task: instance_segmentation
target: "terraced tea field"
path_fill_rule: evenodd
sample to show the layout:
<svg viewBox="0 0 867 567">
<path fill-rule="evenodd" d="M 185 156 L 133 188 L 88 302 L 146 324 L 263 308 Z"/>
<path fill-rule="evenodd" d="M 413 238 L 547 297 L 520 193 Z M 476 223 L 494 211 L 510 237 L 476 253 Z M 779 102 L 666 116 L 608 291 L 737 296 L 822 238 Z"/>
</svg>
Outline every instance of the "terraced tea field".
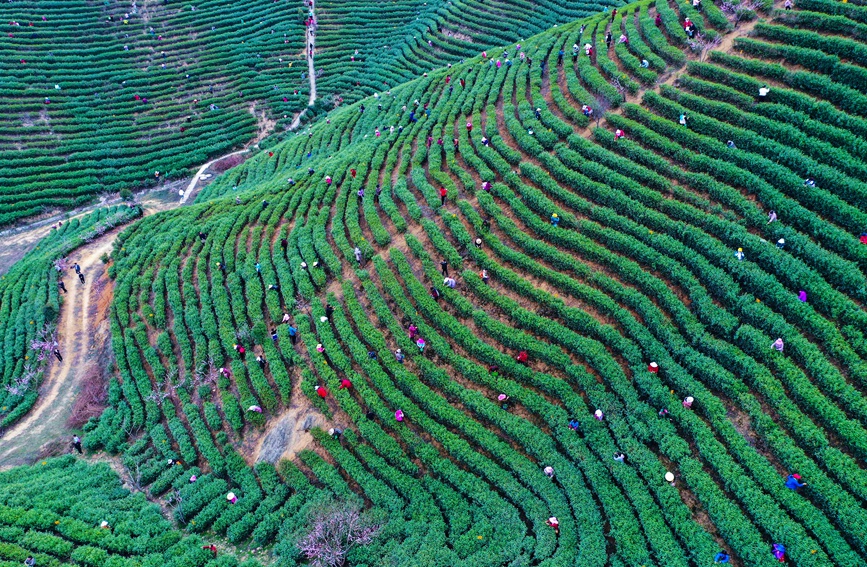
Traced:
<svg viewBox="0 0 867 567">
<path fill-rule="evenodd" d="M 73 263 L 65 260 L 70 253 L 85 244 L 98 239 L 114 228 L 129 222 L 143 214 L 138 206 L 123 206 L 100 208 L 91 214 L 54 225 L 49 235 L 0 278 L 0 335 L 3 346 L 0 362 L 0 373 L 3 389 L 0 393 L 0 431 L 4 431 L 25 416 L 36 402 L 46 369 L 57 345 L 57 321 L 64 295 L 77 292 L 92 275 L 85 270 L 80 283 L 73 269 Z"/>
<path fill-rule="evenodd" d="M 315 13 L 317 35 L 316 72 L 320 74 L 319 101 L 307 111 L 309 84 L 307 78 L 305 24 L 309 9 L 302 1 L 265 3 L 207 0 L 193 4 L 147 1 L 91 3 L 59 0 L 36 6 L 14 1 L 0 5 L 0 152 L 0 226 L 56 209 L 68 209 L 91 201 L 96 195 L 150 187 L 165 180 L 188 176 L 194 167 L 241 146 L 250 146 L 268 135 L 285 132 L 296 114 L 307 120 L 344 101 L 353 102 L 386 84 L 390 88 L 446 63 L 452 63 L 489 46 L 518 39 L 599 10 L 610 1 L 561 5 L 548 0 L 535 7 L 526 2 L 421 2 L 417 0 L 365 3 L 350 0 L 325 1 Z M 479 21 L 464 21 L 464 13 L 471 13 Z"/>
<path fill-rule="evenodd" d="M 107 464 L 88 465 L 69 456 L 42 462 L 33 467 L 13 469 L 0 474 L 0 563 L 5 566 L 20 565 L 30 558 L 41 566 L 56 567 L 67 565 L 101 566 L 194 567 L 219 565 L 229 567 L 259 567 L 259 563 L 253 559 L 241 562 L 230 555 L 220 556 L 205 548 L 206 541 L 197 536 L 183 536 L 161 515 L 158 507 L 146 500 L 142 493 L 134 494 L 122 487 L 117 474 Z"/>
<path fill-rule="evenodd" d="M 359 56 L 343 75 L 318 79 L 317 90 L 371 93 L 249 159 L 205 187 L 193 205 L 139 219 L 118 237 L 109 271 L 114 280 L 110 325 L 117 370 L 108 388 L 108 410 L 84 427 L 84 449 L 116 454 L 152 499 L 184 503 L 172 515 L 184 529 L 246 548 L 268 547 L 277 566 L 307 564 L 295 544 L 310 511 L 333 499 L 357 502 L 381 520 L 382 531 L 372 544 L 351 550 L 350 565 L 705 566 L 726 550 L 732 565 L 772 566 L 784 561 L 799 566 L 865 566 L 867 501 L 867 340 L 866 222 L 867 6 L 824 0 L 796 0 L 793 7 L 644 0 L 587 17 L 581 4 L 540 9 L 509 3 L 504 13 L 541 27 L 499 27 L 473 36 L 471 13 L 496 13 L 498 4 L 427 6 L 442 44 L 411 43 L 387 76 L 359 45 L 391 42 L 408 16 L 391 7 L 373 32 L 331 6 L 318 6 L 317 48 L 336 60 Z M 347 14 L 376 14 L 387 5 L 347 6 Z"/>
</svg>

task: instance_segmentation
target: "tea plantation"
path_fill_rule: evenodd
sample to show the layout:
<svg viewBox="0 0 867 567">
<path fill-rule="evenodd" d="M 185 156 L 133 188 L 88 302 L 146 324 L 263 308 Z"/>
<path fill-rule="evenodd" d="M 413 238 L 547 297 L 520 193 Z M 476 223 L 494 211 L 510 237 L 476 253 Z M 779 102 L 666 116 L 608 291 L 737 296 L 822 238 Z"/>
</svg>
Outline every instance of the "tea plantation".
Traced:
<svg viewBox="0 0 867 567">
<path fill-rule="evenodd" d="M 142 493 L 133 494 L 122 486 L 117 474 L 104 463 L 89 465 L 72 457 L 63 457 L 0 473 L 0 566 L 22 565 L 30 557 L 40 566 L 82 565 L 96 567 L 196 567 L 205 565 L 227 567 L 260 567 L 256 560 L 241 562 L 228 555 L 214 559 L 211 550 L 203 549 L 205 541 L 199 536 L 184 536 L 160 515 L 159 507 L 147 501 Z"/>
<path fill-rule="evenodd" d="M 258 131 L 262 135 L 286 130 L 295 114 L 305 110 L 309 94 L 305 56 L 305 21 L 310 10 L 300 0 L 272 2 L 206 0 L 197 3 L 107 0 L 101 3 L 57 0 L 43 3 L 9 2 L 0 4 L 0 182 L 0 226 L 50 210 L 71 208 L 91 201 L 95 195 L 150 187 L 165 179 L 185 176 L 192 167 L 252 142 Z M 547 0 L 538 4 L 513 0 L 488 2 L 327 0 L 316 8 L 318 36 L 316 70 L 321 75 L 318 92 L 323 102 L 305 114 L 308 118 L 342 100 L 352 102 L 381 88 L 395 86 L 426 71 L 477 53 L 480 49 L 515 40 L 595 12 L 618 0 L 570 3 Z"/>
<path fill-rule="evenodd" d="M 123 206 L 100 208 L 93 213 L 61 223 L 38 245 L 13 266 L 8 273 L 0 276 L 0 335 L 3 347 L 0 359 L 0 382 L 4 387 L 0 394 L 0 429 L 8 427 L 26 414 L 36 401 L 47 362 L 42 349 L 33 350 L 33 342 L 50 338 L 54 332 L 64 289 L 70 290 L 75 276 L 67 277 L 59 268 L 68 269 L 63 260 L 71 251 L 102 236 L 106 232 L 142 215 L 139 206 Z"/>
<path fill-rule="evenodd" d="M 85 452 L 114 455 L 150 498 L 166 505 L 181 532 L 158 544 L 73 539 L 57 528 L 7 519 L 41 505 L 5 495 L 13 473 L 0 473 L 0 538 L 15 547 L 0 555 L 15 560 L 30 549 L 78 565 L 80 543 L 124 565 L 144 565 L 160 552 L 177 564 L 206 537 L 261 553 L 263 564 L 308 565 L 296 543 L 311 510 L 332 500 L 356 502 L 383 526 L 373 543 L 351 549 L 345 565 L 612 567 L 736 565 L 867 566 L 867 338 L 867 93 L 867 5 L 831 0 L 732 4 L 679 0 L 642 0 L 613 8 L 539 2 L 318 5 L 317 47 L 327 70 L 317 89 L 348 93 L 344 105 L 222 175 L 201 192 L 192 205 L 138 219 L 118 236 L 109 273 L 114 282 L 110 321 L 116 370 L 108 388 L 107 409 L 82 431 Z M 298 407 L 322 417 L 309 444 L 286 459 L 261 460 L 257 443 Z M 6 344 L 26 345 L 23 309 L 38 309 L 2 300 L 3 313 L 23 310 L 6 332 Z M 101 514 L 50 502 L 50 490 L 41 500 L 53 513 L 98 526 Z M 84 467 L 65 456 L 19 474 L 51 476 Z M 100 496 L 151 515 L 140 496 L 113 489 Z M 22 352 L 6 349 L 3 381 L 16 378 Z M 233 551 L 206 564 L 235 565 Z M 214 123 L 240 136 L 241 129 L 221 119 Z M 20 290 L 51 285 L 21 280 Z M 49 540 L 68 555 L 42 550 Z"/>
</svg>

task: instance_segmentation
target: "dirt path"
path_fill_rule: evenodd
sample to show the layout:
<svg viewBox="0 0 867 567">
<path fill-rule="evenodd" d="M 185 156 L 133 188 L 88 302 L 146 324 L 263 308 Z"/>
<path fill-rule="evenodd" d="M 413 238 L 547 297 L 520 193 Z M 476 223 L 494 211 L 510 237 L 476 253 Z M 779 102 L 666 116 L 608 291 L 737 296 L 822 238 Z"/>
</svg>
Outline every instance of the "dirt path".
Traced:
<svg viewBox="0 0 867 567">
<path fill-rule="evenodd" d="M 109 199 L 102 199 L 100 202 L 70 211 L 62 212 L 34 222 L 27 226 L 17 227 L 0 231 L 0 275 L 4 274 L 42 239 L 49 234 L 52 228 L 58 221 L 65 222 L 85 215 L 99 208 L 121 203 L 122 199 L 117 197 Z M 249 147 L 216 158 L 202 165 L 190 181 L 178 180 L 136 195 L 136 199 L 145 210 L 145 215 L 186 204 L 189 199 L 197 193 L 198 185 L 209 168 L 216 163 L 228 157 L 249 152 Z M 273 130 L 274 123 L 265 123 L 257 136 L 250 144 L 255 145 Z M 178 191 L 186 184 L 181 200 L 177 201 Z"/>
<path fill-rule="evenodd" d="M 64 211 L 55 210 L 49 213 L 26 220 L 28 224 L 10 228 L 0 231 L 0 275 L 4 274 L 43 238 L 48 235 L 53 225 L 80 217 L 99 208 L 124 202 L 119 196 L 102 198 L 96 203 L 75 209 Z M 248 109 L 257 118 L 258 132 L 255 138 L 246 145 L 244 149 L 225 154 L 202 165 L 190 181 L 177 180 L 137 193 L 135 197 L 148 214 L 185 204 L 201 188 L 196 185 L 204 179 L 212 180 L 218 173 L 212 176 L 206 175 L 208 169 L 216 163 L 226 158 L 248 152 L 251 147 L 258 147 L 258 143 L 273 132 L 276 125 L 274 120 L 268 118 L 264 112 L 257 114 L 255 102 Z M 177 196 L 182 187 L 186 187 L 183 191 L 182 198 L 178 201 Z"/>
<path fill-rule="evenodd" d="M 310 85 L 310 94 L 308 104 L 308 108 L 314 104 L 317 97 L 315 70 L 314 64 L 315 42 L 315 30 L 317 26 L 315 11 L 315 7 L 311 7 L 314 23 L 312 26 L 306 26 L 306 32 L 305 51 L 307 54 L 308 74 Z M 306 109 L 297 112 L 289 127 L 289 130 L 295 130 L 299 126 L 301 117 Z"/>
<path fill-rule="evenodd" d="M 183 205 L 201 188 L 196 186 L 200 180 L 212 178 L 221 174 L 205 175 L 210 167 L 224 159 L 249 152 L 251 147 L 258 149 L 258 143 L 274 131 L 276 123 L 273 119 L 269 119 L 265 111 L 259 114 L 256 113 L 256 104 L 254 103 L 249 106 L 249 112 L 257 119 L 258 129 L 256 137 L 251 141 L 247 143 L 243 149 L 225 154 L 209 161 L 201 166 L 192 178 L 183 192 L 180 200 L 179 205 Z"/>
<path fill-rule="evenodd" d="M 40 394 L 34 407 L 25 418 L 6 431 L 0 444 L 0 468 L 29 463 L 38 457 L 40 448 L 67 433 L 66 423 L 71 413 L 81 380 L 86 373 L 91 360 L 97 354 L 93 351 L 96 338 L 95 327 L 91 321 L 91 308 L 100 298 L 101 293 L 111 293 L 105 284 L 107 280 L 106 269 L 100 257 L 111 252 L 114 241 L 122 228 L 118 228 L 70 255 L 70 260 L 79 263 L 87 281 L 83 286 L 71 277 L 67 278 L 69 293 L 65 294 L 58 321 L 59 349 L 63 356 L 62 363 L 53 359 L 42 385 Z"/>
<path fill-rule="evenodd" d="M 50 216 L 34 219 L 25 226 L 20 226 L 6 229 L 0 232 L 0 275 L 4 274 L 42 239 L 50 233 L 51 227 L 59 221 L 64 222 L 83 216 L 99 208 L 121 203 L 122 199 L 115 197 L 102 199 L 97 203 L 68 211 L 56 212 Z M 159 187 L 148 190 L 136 195 L 136 199 L 142 206 L 147 214 L 173 206 L 177 203 L 177 192 L 184 182 L 180 179 Z"/>
<path fill-rule="evenodd" d="M 14 425 L 0 437 L 0 469 L 32 462 L 40 457 L 40 448 L 53 444 L 51 448 L 69 450 L 69 444 L 57 442 L 71 434 L 67 425 L 83 380 L 104 365 L 103 352 L 110 347 L 110 335 L 107 318 L 111 289 L 101 257 L 111 253 L 115 237 L 126 227 L 119 227 L 90 244 L 74 251 L 69 257 L 72 262 L 78 262 L 87 280 L 82 287 L 74 276 L 66 277 L 69 293 L 65 294 L 58 321 L 58 339 L 63 361 L 59 363 L 53 360 L 40 388 L 40 394 L 34 407 L 23 420 Z M 50 231 L 50 223 L 28 230 L 16 231 L 0 245 L 0 268 L 20 257 Z M 147 192 L 140 201 L 146 215 L 175 208 L 184 204 L 184 200 L 177 200 L 177 184 L 172 184 L 169 190 Z M 199 173 L 205 171 L 209 165 L 228 156 L 222 156 L 200 168 Z M 89 207 L 75 216 L 90 212 Z M 199 174 L 189 186 L 194 186 Z"/>
<path fill-rule="evenodd" d="M 720 45 L 707 51 L 718 51 L 731 52 L 736 38 L 748 36 L 762 18 L 757 17 L 750 21 L 737 24 L 733 31 L 723 35 Z M 774 2 L 773 10 L 781 7 L 781 2 L 778 0 Z M 770 12 L 765 16 L 770 18 Z"/>
<path fill-rule="evenodd" d="M 84 215 L 97 207 L 93 206 L 80 211 L 71 213 L 68 217 L 64 214 L 55 216 L 35 223 L 30 227 L 26 228 L 11 229 L 0 232 L 0 271 L 0 275 L 7 273 L 12 266 L 22 258 L 41 240 L 49 235 L 53 225 L 60 221 L 64 222 Z"/>
<path fill-rule="evenodd" d="M 250 150 L 246 147 L 245 149 L 229 153 L 214 159 L 202 165 L 193 177 L 187 187 L 184 191 L 180 203 L 182 205 L 187 202 L 188 198 L 193 194 L 199 181 L 208 168 L 217 162 L 228 157 L 241 154 Z"/>
</svg>

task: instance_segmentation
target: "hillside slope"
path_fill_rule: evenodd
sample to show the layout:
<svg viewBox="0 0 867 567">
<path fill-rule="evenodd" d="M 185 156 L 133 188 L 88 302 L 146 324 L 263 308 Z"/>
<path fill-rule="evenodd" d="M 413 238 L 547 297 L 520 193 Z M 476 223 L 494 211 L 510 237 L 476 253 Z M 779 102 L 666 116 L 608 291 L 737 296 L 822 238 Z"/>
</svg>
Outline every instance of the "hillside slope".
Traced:
<svg viewBox="0 0 867 567">
<path fill-rule="evenodd" d="M 799 0 L 707 56 L 683 34 L 682 19 L 689 16 L 705 46 L 733 26 L 709 1 L 697 13 L 686 1 L 647 0 L 539 35 L 438 71 L 341 111 L 306 132 L 260 154 L 212 184 L 192 207 L 144 219 L 125 233 L 112 270 L 117 279 L 112 319 L 119 375 L 111 390 L 112 407 L 88 429 L 87 446 L 124 451 L 127 461 L 142 463 L 155 495 L 171 484 L 159 463 L 178 457 L 209 472 L 207 479 L 244 489 L 236 507 L 197 498 L 187 526 L 261 544 L 295 529 L 303 499 L 271 493 L 243 461 L 257 458 L 242 443 L 266 430 L 289 404 L 312 404 L 346 432 L 338 441 L 315 429 L 317 444 L 281 469 L 295 493 L 363 497 L 368 505 L 389 512 L 385 538 L 351 556 L 353 565 L 708 565 L 719 549 L 728 549 L 735 565 L 776 565 L 771 544 L 784 544 L 791 564 L 863 566 L 867 448 L 865 275 L 867 248 L 858 242 L 867 217 L 863 137 L 867 129 L 863 44 L 867 8 L 822 0 Z M 809 486 L 791 491 L 783 483 L 790 473 L 799 473 Z M 606 114 L 598 126 L 581 112 L 585 103 Z M 300 332 L 298 346 L 289 337 L 284 312 Z M 552 515 L 559 519 L 559 535 L 545 523 Z M 284 544 L 281 561 L 298 561 Z"/>
<path fill-rule="evenodd" d="M 124 486 L 116 473 L 105 463 L 89 464 L 70 456 L 44 461 L 33 467 L 22 467 L 0 472 L 0 565 L 18 566 L 31 556 L 39 567 L 57 567 L 69 565 L 117 567 L 258 567 L 259 563 L 252 559 L 240 562 L 230 554 L 224 554 L 215 560 L 211 551 L 202 548 L 207 542 L 196 536 L 186 536 L 176 529 L 161 515 L 159 507 L 145 499 L 144 493 L 133 494 Z"/>
<path fill-rule="evenodd" d="M 74 305 L 81 300 L 82 290 L 92 287 L 94 274 L 86 264 L 82 272 L 86 281 L 79 282 L 71 260 L 67 262 L 67 256 L 80 247 L 99 238 L 112 229 L 138 218 L 142 213 L 141 207 L 125 205 L 98 209 L 87 215 L 61 223 L 0 278 L 0 339 L 3 343 L 0 364 L 0 434 L 29 412 L 39 397 L 44 375 L 51 365 L 56 372 L 61 365 L 54 361 L 53 350 L 58 339 L 57 321 L 64 302 Z M 64 342 L 64 352 L 67 356 L 67 366 L 74 353 L 66 350 Z"/>
<path fill-rule="evenodd" d="M 283 132 L 308 103 L 305 26 L 309 8 L 300 0 L 265 3 L 206 0 L 194 4 L 163 1 L 85 3 L 66 0 L 37 6 L 14 2 L 0 4 L 0 153 L 0 226 L 53 209 L 67 209 L 89 201 L 97 194 L 149 187 L 165 179 L 187 176 L 191 168 L 273 132 Z M 308 120 L 341 99 L 353 102 L 386 84 L 392 87 L 445 62 L 455 62 L 488 45 L 514 40 L 601 9 L 613 0 L 563 5 L 547 0 L 536 6 L 519 0 L 447 2 L 443 0 L 359 3 L 354 0 L 327 0 L 317 7 L 316 73 L 321 73 L 320 106 L 304 115 Z M 474 22 L 467 30 L 463 20 Z"/>
<path fill-rule="evenodd" d="M 418 0 L 399 2 L 390 1 L 322 0 L 315 5 L 319 22 L 316 30 L 317 52 L 317 67 L 322 73 L 319 83 L 323 96 L 338 95 L 347 103 L 353 103 L 363 97 L 392 88 L 433 70 L 475 55 L 485 48 L 502 45 L 537 34 L 559 24 L 567 23 L 623 3 L 615 0 L 594 0 L 581 2 L 505 0 L 486 1 L 468 0 L 427 2 Z"/>
</svg>

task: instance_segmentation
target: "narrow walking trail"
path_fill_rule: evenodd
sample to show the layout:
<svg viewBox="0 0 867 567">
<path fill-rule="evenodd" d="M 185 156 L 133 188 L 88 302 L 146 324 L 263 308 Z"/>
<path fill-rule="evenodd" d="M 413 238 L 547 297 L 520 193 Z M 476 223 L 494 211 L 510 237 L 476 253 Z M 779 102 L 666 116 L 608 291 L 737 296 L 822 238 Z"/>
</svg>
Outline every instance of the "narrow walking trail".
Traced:
<svg viewBox="0 0 867 567">
<path fill-rule="evenodd" d="M 200 179 L 207 169 L 215 163 L 228 157 L 241 154 L 250 151 L 246 148 L 241 150 L 229 153 L 214 159 L 202 165 L 193 177 L 185 190 L 179 204 L 184 204 L 193 193 Z"/>
<path fill-rule="evenodd" d="M 315 32 L 316 26 L 315 11 L 311 2 L 311 10 L 314 14 L 313 17 L 314 23 L 306 28 L 307 44 L 308 48 L 307 52 L 308 74 L 310 85 L 310 94 L 308 104 L 308 106 L 313 105 L 317 97 L 315 69 L 314 65 L 315 43 Z"/>
<path fill-rule="evenodd" d="M 204 183 L 199 188 L 199 182 L 203 179 L 208 179 L 212 176 L 204 176 L 210 167 L 226 158 L 250 152 L 252 147 L 254 150 L 259 148 L 258 144 L 266 137 L 272 133 L 276 124 L 274 120 L 268 118 L 265 112 L 258 116 L 255 111 L 257 105 L 253 104 L 250 108 L 250 113 L 257 118 L 258 126 L 258 132 L 255 138 L 246 144 L 242 149 L 225 154 L 215 158 L 202 165 L 191 179 L 186 188 L 182 194 L 178 205 L 183 205 L 210 181 Z M 217 176 L 221 173 L 215 173 L 213 176 Z"/>
<path fill-rule="evenodd" d="M 310 94 L 308 104 L 308 108 L 314 104 L 317 97 L 315 69 L 314 63 L 315 45 L 315 30 L 317 26 L 317 22 L 315 14 L 315 9 L 314 0 L 310 0 L 309 6 L 313 23 L 305 27 L 305 34 L 306 38 L 305 45 L 305 51 L 307 55 L 308 70 L 308 74 L 310 86 Z M 297 112 L 288 129 L 295 130 L 299 126 L 301 117 L 306 109 Z"/>
<path fill-rule="evenodd" d="M 86 284 L 80 285 L 74 273 L 66 274 L 65 279 L 69 293 L 64 294 L 57 327 L 59 349 L 63 356 L 62 363 L 52 359 L 40 389 L 40 394 L 35 405 L 23 420 L 14 425 L 0 436 L 0 469 L 30 463 L 40 457 L 40 449 L 50 443 L 54 451 L 61 446 L 69 451 L 71 435 L 67 422 L 72 413 L 84 379 L 100 372 L 106 361 L 101 358 L 110 347 L 110 331 L 108 327 L 108 312 L 113 287 L 101 258 L 105 254 L 111 254 L 115 238 L 126 226 L 115 229 L 69 255 L 70 262 L 78 262 L 86 276 Z M 146 193 L 141 203 L 147 215 L 185 205 L 190 197 L 194 197 L 202 176 L 214 163 L 231 156 L 249 152 L 249 147 L 216 158 L 202 165 L 190 181 L 180 201 L 176 198 L 178 188 Z M 15 245 L 0 244 L 0 272 L 7 269 L 51 230 L 49 224 L 31 230 L 17 232 Z M 272 130 L 273 125 L 266 124 L 258 137 L 250 144 L 255 144 Z M 98 205 L 94 205 L 80 212 L 81 215 Z M 22 247 L 23 251 L 15 252 L 15 247 Z"/>
<path fill-rule="evenodd" d="M 63 357 L 62 363 L 52 358 L 46 375 L 40 388 L 41 392 L 34 407 L 25 418 L 16 424 L 0 438 L 0 468 L 30 463 L 39 456 L 40 447 L 47 443 L 56 442 L 60 436 L 67 434 L 66 423 L 69 418 L 83 378 L 87 375 L 90 365 L 95 364 L 96 353 L 94 347 L 98 335 L 96 325 L 92 322 L 93 308 L 98 302 L 106 303 L 111 292 L 110 285 L 106 285 L 107 280 L 106 267 L 100 259 L 103 255 L 111 252 L 114 240 L 124 227 L 120 227 L 88 245 L 77 250 L 70 255 L 70 262 L 78 262 L 86 278 L 86 283 L 81 285 L 72 271 L 65 278 L 69 292 L 65 294 L 58 322 L 58 347 Z"/>
<path fill-rule="evenodd" d="M 28 220 L 26 225 L 12 227 L 0 231 L 0 276 L 8 272 L 11 267 L 22 258 L 45 237 L 49 235 L 53 226 L 59 222 L 67 222 L 73 219 L 81 217 L 99 208 L 121 203 L 123 199 L 116 195 L 112 197 L 105 197 L 92 204 L 69 210 L 56 213 L 48 217 Z M 145 190 L 136 195 L 136 200 L 148 214 L 176 206 L 177 202 L 176 197 L 178 190 L 186 180 L 176 180 L 157 187 Z M 169 194 L 174 197 L 168 199 Z"/>
</svg>

